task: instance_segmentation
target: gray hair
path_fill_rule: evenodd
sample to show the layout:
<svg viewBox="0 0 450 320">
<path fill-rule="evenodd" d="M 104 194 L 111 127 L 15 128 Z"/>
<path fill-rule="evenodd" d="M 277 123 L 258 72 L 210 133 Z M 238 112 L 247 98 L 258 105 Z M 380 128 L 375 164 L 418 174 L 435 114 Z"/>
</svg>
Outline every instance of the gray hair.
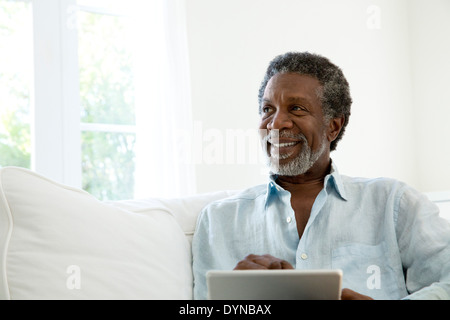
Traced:
<svg viewBox="0 0 450 320">
<path fill-rule="evenodd" d="M 274 58 L 270 63 L 267 69 L 259 90 L 258 100 L 259 104 L 259 111 L 261 114 L 262 101 L 265 89 L 269 81 L 275 74 L 282 73 L 297 73 L 315 77 L 323 87 L 317 93 L 322 105 L 322 109 L 326 120 L 330 120 L 341 116 L 345 117 L 344 123 L 340 132 L 336 139 L 330 144 L 330 151 L 335 150 L 338 142 L 342 137 L 349 120 L 352 101 L 350 93 L 349 85 L 340 68 L 332 63 L 325 57 L 307 52 L 288 52 Z"/>
</svg>

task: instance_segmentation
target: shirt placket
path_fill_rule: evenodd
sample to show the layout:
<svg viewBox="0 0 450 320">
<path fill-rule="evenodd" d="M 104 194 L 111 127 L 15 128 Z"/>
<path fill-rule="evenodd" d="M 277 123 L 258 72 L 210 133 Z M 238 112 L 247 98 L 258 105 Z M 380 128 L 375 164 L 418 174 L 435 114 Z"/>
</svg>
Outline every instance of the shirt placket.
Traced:
<svg viewBox="0 0 450 320">
<path fill-rule="evenodd" d="M 316 199 L 312 207 L 311 214 L 303 233 L 299 241 L 296 254 L 296 269 L 309 269 L 313 268 L 317 264 L 320 257 L 315 257 L 313 252 L 318 252 L 314 246 L 320 245 L 317 243 L 312 242 L 314 241 L 309 241 L 311 237 L 310 232 L 315 220 L 319 214 L 325 203 L 327 199 L 327 193 L 325 187 L 319 194 Z"/>
</svg>

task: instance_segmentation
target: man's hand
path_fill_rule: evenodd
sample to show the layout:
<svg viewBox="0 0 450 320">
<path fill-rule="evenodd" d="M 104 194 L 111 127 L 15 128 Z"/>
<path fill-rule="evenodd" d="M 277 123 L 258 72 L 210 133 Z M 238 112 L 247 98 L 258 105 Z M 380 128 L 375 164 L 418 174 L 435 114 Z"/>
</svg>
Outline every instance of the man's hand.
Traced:
<svg viewBox="0 0 450 320">
<path fill-rule="evenodd" d="M 250 254 L 243 260 L 239 261 L 234 270 L 240 270 L 263 269 L 294 269 L 292 265 L 288 262 L 284 260 L 274 257 L 268 254 L 264 255 L 258 255 Z M 343 288 L 341 295 L 341 300 L 373 300 L 372 298 L 358 293 L 348 288 Z"/>
<path fill-rule="evenodd" d="M 341 300 L 374 300 L 374 299 L 368 296 L 363 295 L 356 292 L 347 288 L 344 288 L 342 291 L 341 296 Z"/>
<path fill-rule="evenodd" d="M 288 262 L 284 260 L 277 258 L 267 254 L 265 255 L 259 255 L 249 254 L 245 259 L 240 261 L 233 270 L 238 270 L 261 269 L 294 269 L 292 265 Z"/>
</svg>

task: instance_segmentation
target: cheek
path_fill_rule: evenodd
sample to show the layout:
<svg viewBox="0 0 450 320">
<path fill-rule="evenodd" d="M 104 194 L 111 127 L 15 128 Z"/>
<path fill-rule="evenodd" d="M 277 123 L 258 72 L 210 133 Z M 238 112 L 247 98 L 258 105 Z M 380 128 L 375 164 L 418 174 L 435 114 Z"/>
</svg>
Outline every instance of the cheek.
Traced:
<svg viewBox="0 0 450 320">
<path fill-rule="evenodd" d="M 259 128 L 262 129 L 266 129 L 269 122 L 269 119 L 261 117 L 260 116 Z"/>
<path fill-rule="evenodd" d="M 269 130 L 265 127 L 267 126 L 261 125 L 260 124 L 258 131 L 258 135 L 261 142 L 265 142 L 264 141 L 267 137 L 269 133 Z"/>
<path fill-rule="evenodd" d="M 324 141 L 324 138 L 327 139 L 327 134 L 326 127 L 322 123 L 315 121 L 299 121 L 295 124 L 300 130 L 301 133 L 304 134 L 309 144 L 313 149 L 317 147 L 322 145 Z"/>
<path fill-rule="evenodd" d="M 261 120 L 259 126 L 259 132 L 261 137 L 265 136 L 266 135 L 268 131 L 267 127 L 269 123 L 269 121 L 267 120 Z"/>
<path fill-rule="evenodd" d="M 314 137 L 314 148 L 318 149 L 322 147 L 325 144 L 329 143 L 328 135 L 326 130 L 325 129 L 317 132 L 316 133 Z"/>
</svg>

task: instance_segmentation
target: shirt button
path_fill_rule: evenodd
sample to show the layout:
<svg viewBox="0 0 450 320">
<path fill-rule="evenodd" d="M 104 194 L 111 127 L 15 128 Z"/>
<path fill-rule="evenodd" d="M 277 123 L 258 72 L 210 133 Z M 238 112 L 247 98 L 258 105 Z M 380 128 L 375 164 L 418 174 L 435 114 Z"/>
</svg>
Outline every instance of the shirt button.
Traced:
<svg viewBox="0 0 450 320">
<path fill-rule="evenodd" d="M 301 256 L 302 259 L 305 260 L 309 257 L 308 256 L 306 253 L 302 253 Z"/>
<path fill-rule="evenodd" d="M 287 223 L 291 223 L 292 219 L 291 217 L 287 217 L 286 221 Z"/>
</svg>

